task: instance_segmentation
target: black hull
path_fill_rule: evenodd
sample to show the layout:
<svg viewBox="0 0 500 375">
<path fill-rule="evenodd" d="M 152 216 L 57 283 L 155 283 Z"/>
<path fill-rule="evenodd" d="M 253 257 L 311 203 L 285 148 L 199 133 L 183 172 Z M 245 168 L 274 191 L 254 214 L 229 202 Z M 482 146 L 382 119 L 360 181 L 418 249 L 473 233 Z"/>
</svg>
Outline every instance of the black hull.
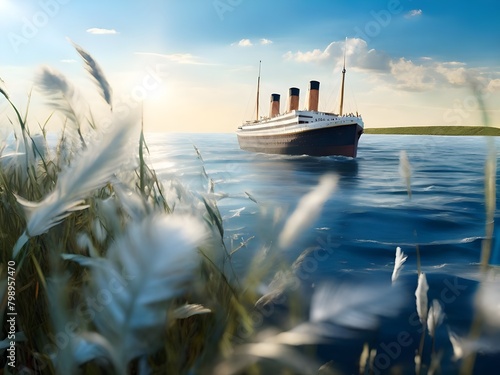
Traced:
<svg viewBox="0 0 500 375">
<path fill-rule="evenodd" d="M 359 138 L 363 132 L 363 128 L 357 124 L 350 124 L 325 128 L 309 130 L 297 133 L 251 136 L 238 134 L 238 140 L 241 149 L 248 151 L 275 154 L 298 155 L 323 156 L 336 155 L 351 157 L 356 157 Z M 246 132 L 251 133 L 251 129 Z"/>
</svg>

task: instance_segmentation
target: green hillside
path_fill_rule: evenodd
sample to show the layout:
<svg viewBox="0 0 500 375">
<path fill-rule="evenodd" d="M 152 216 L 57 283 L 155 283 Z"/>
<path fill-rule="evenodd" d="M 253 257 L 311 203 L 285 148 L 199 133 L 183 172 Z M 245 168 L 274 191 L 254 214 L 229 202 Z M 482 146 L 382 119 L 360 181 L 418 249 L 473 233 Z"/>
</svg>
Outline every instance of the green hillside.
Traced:
<svg viewBox="0 0 500 375">
<path fill-rule="evenodd" d="M 367 134 L 387 134 L 410 135 L 436 135 L 459 136 L 500 136 L 500 128 L 480 126 L 412 126 L 410 127 L 399 127 L 377 128 L 365 128 L 364 132 Z"/>
</svg>

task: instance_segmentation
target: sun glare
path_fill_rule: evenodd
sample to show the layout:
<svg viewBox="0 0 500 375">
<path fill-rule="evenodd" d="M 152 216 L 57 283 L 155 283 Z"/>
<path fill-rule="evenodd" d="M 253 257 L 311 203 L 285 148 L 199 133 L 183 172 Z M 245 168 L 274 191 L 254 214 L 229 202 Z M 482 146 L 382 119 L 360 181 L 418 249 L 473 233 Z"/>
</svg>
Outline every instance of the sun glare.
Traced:
<svg viewBox="0 0 500 375">
<path fill-rule="evenodd" d="M 6 10 L 10 7 L 9 0 L 0 0 L 0 16 L 4 14 Z"/>
<path fill-rule="evenodd" d="M 13 0 L 0 0 L 0 18 L 2 21 L 2 25 L 5 26 L 5 22 L 9 22 L 8 21 L 13 19 L 13 17 L 17 12 L 24 4 L 21 4 Z"/>
</svg>

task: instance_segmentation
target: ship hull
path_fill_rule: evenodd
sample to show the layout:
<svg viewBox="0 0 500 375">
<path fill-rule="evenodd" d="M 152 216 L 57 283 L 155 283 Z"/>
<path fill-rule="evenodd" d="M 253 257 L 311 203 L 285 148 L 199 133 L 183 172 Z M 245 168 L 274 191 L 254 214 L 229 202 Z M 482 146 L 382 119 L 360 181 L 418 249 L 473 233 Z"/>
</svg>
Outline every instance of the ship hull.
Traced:
<svg viewBox="0 0 500 375">
<path fill-rule="evenodd" d="M 335 155 L 351 157 L 356 157 L 359 139 L 364 130 L 358 123 L 336 126 L 305 130 L 299 132 L 259 135 L 252 135 L 250 130 L 245 131 L 240 130 L 237 134 L 240 148 L 248 151 L 275 154 L 325 156 Z"/>
</svg>

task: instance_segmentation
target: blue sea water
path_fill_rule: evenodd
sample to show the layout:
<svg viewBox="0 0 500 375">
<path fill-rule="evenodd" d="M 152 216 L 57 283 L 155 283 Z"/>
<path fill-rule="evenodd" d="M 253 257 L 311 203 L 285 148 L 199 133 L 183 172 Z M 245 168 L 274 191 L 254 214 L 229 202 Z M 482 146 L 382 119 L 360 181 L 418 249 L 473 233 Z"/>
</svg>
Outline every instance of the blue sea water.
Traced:
<svg viewBox="0 0 500 375">
<path fill-rule="evenodd" d="M 310 228 L 305 228 L 294 244 L 280 255 L 289 266 L 301 255 L 305 257 L 299 265 L 302 297 L 306 310 L 317 286 L 326 281 L 360 287 L 390 283 L 396 247 L 400 246 L 408 256 L 398 282 L 404 290 L 405 301 L 398 307 L 397 317 L 382 318 L 376 328 L 362 331 L 316 349 L 322 362 L 332 361 L 344 373 L 357 373 L 360 354 L 365 341 L 376 350 L 374 373 L 389 373 L 389 369 L 403 373 L 414 373 L 414 356 L 421 339 L 421 326 L 416 315 L 414 294 L 417 283 L 417 248 L 419 252 L 422 271 L 426 273 L 429 284 L 429 301 L 439 300 L 447 316 L 436 334 L 436 346 L 442 354 L 441 373 L 457 374 L 462 362 L 452 360 L 453 352 L 447 330 L 467 337 L 474 314 L 474 297 L 478 285 L 480 253 L 485 231 L 485 179 L 484 166 L 488 151 L 487 140 L 482 137 L 363 135 L 360 141 L 357 158 L 268 155 L 240 151 L 235 134 L 149 134 L 147 139 L 153 167 L 164 182 L 177 177 L 192 191 L 207 192 L 209 179 L 213 179 L 215 192 L 220 198 L 218 206 L 224 219 L 225 241 L 230 250 L 247 243 L 232 256 L 236 275 L 245 275 L 252 260 L 261 249 L 276 240 L 282 226 L 302 197 L 314 188 L 323 174 L 331 173 L 339 176 L 337 187 L 325 204 L 320 215 Z M 474 373 L 495 374 L 500 372 L 500 353 L 478 354 Z M 400 172 L 399 156 L 405 150 L 411 165 L 411 199 Z M 266 315 L 267 320 L 279 323 L 281 314 L 286 313 L 286 307 L 280 309 L 277 302 L 272 313 Z M 430 364 L 431 338 L 426 335 L 423 360 L 426 366 Z M 491 346 L 500 346 L 500 333 L 491 335 Z"/>
</svg>

